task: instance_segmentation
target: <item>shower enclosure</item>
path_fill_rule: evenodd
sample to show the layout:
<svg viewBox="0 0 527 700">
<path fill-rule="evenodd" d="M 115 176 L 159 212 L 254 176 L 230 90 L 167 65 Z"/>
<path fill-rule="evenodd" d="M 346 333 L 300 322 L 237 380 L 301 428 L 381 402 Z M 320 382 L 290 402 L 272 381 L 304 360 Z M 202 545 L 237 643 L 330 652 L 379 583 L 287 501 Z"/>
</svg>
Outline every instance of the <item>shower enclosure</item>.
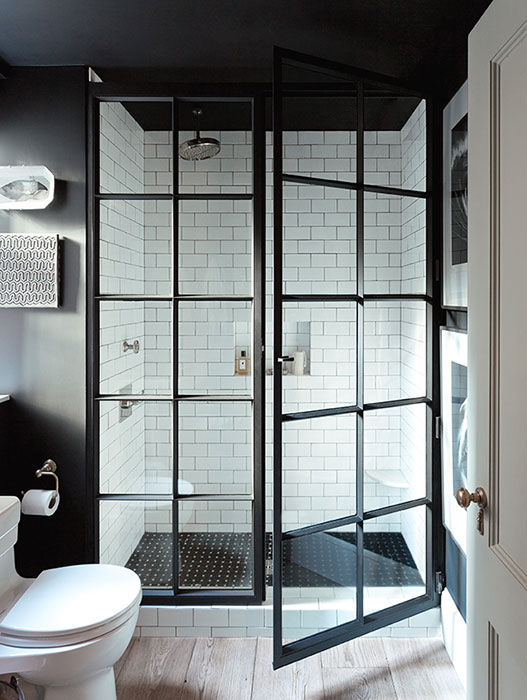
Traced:
<svg viewBox="0 0 527 700">
<path fill-rule="evenodd" d="M 272 91 L 270 86 L 92 86 L 92 200 L 90 409 L 93 440 L 94 554 L 100 561 L 130 566 L 141 575 L 147 604 L 254 604 L 272 596 L 276 667 L 437 605 L 442 565 L 438 445 L 432 430 L 438 411 L 438 284 L 432 270 L 439 244 L 432 237 L 431 109 L 423 95 L 375 76 L 283 50 L 276 50 Z M 201 109 L 199 130 L 219 152 L 202 162 L 179 158 L 179 145 L 194 138 L 196 109 Z"/>
</svg>

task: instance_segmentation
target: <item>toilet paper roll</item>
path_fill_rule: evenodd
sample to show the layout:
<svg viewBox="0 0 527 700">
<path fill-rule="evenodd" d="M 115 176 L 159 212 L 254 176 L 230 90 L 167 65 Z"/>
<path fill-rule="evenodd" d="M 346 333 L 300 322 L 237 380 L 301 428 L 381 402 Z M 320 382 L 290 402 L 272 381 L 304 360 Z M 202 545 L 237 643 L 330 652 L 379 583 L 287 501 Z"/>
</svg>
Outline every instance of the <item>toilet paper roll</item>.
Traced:
<svg viewBox="0 0 527 700">
<path fill-rule="evenodd" d="M 50 516 L 55 513 L 59 505 L 60 499 L 60 495 L 52 490 L 41 490 L 33 489 L 26 492 L 23 497 L 21 507 L 22 513 L 27 515 Z M 54 499 L 55 501 L 52 506 L 50 505 Z"/>
</svg>

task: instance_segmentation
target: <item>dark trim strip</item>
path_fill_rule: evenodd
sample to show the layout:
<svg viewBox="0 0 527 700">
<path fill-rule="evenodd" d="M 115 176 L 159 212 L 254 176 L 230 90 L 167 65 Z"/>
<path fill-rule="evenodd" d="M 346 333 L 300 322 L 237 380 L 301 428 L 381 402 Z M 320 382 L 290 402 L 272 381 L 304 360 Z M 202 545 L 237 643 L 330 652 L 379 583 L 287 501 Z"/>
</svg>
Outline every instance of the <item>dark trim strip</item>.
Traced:
<svg viewBox="0 0 527 700">
<path fill-rule="evenodd" d="M 424 498 L 415 499 L 411 501 L 407 501 L 402 503 L 394 504 L 373 510 L 364 512 L 364 521 L 373 519 L 421 506 L 428 506 L 432 504 L 428 497 L 422 497 Z"/>
<path fill-rule="evenodd" d="M 403 197 L 419 198 L 421 199 L 429 197 L 430 193 L 425 191 L 415 190 L 379 185 L 360 184 L 358 174 L 357 177 L 357 182 L 354 182 L 309 176 L 299 175 L 291 173 L 285 173 L 282 178 L 284 183 L 318 186 L 355 191 L 361 191 Z"/>
<path fill-rule="evenodd" d="M 201 501 L 205 500 L 216 501 L 238 501 L 253 502 L 253 497 L 250 495 L 230 494 L 194 494 L 190 495 L 164 494 L 136 494 L 116 493 L 114 494 L 98 494 L 97 499 L 101 501 L 170 501 L 181 501 L 185 500 L 190 501 L 197 500 Z"/>
<path fill-rule="evenodd" d="M 343 517 L 319 523 L 293 530 L 283 532 L 282 536 L 284 540 L 307 536 L 320 532 L 324 532 L 351 524 L 354 524 L 360 522 L 360 518 L 357 514 L 349 516 Z"/>
<path fill-rule="evenodd" d="M 254 297 L 248 296 L 222 295 L 178 295 L 174 296 L 160 295 L 119 295 L 108 294 L 104 295 L 99 295 L 95 297 L 96 301 L 153 302 L 170 302 L 172 301 L 185 302 L 252 302 Z"/>
</svg>

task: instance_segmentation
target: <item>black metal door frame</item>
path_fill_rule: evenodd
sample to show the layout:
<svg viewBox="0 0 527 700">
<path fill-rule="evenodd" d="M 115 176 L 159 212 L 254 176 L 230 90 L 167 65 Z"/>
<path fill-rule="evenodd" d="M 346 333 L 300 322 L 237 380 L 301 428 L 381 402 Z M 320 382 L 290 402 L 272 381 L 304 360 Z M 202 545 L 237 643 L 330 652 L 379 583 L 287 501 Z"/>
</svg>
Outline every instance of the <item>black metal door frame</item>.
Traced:
<svg viewBox="0 0 527 700">
<path fill-rule="evenodd" d="M 107 83 L 92 83 L 89 87 L 88 133 L 88 213 L 87 380 L 88 484 L 90 500 L 93 504 L 88 539 L 88 551 L 93 562 L 99 560 L 99 504 L 104 501 L 172 501 L 173 555 L 173 590 L 143 590 L 143 605 L 202 605 L 227 604 L 244 605 L 261 603 L 265 598 L 265 370 L 264 362 L 265 320 L 265 116 L 264 91 L 261 86 L 217 85 L 173 85 L 169 84 L 123 85 Z M 252 266 L 253 294 L 246 296 L 202 295 L 181 295 L 178 286 L 178 218 L 180 200 L 250 200 L 253 204 L 253 255 Z M 236 495 L 197 494 L 190 497 L 177 494 L 178 466 L 178 435 L 177 407 L 181 401 L 210 402 L 245 400 L 253 405 L 253 494 L 247 498 Z M 251 396 L 181 395 L 178 391 L 178 305 L 180 301 L 210 302 L 215 301 L 246 301 L 252 303 L 253 346 L 252 351 L 253 382 Z M 173 380 L 171 396 L 144 396 L 101 395 L 99 387 L 99 303 L 104 300 L 125 301 L 167 301 L 172 303 Z M 156 200 L 172 201 L 172 294 L 168 296 L 150 295 L 101 295 L 99 289 L 99 205 L 102 200 Z M 103 401 L 127 400 L 167 402 L 172 406 L 172 426 L 173 494 L 101 494 L 99 485 L 99 404 Z M 251 194 L 184 194 L 179 192 L 178 163 L 178 103 L 183 102 L 216 102 L 249 102 L 252 107 L 252 134 L 253 186 Z M 172 106 L 173 160 L 172 192 L 164 194 L 126 193 L 101 193 L 99 183 L 99 106 L 101 102 L 170 102 Z M 244 500 L 252 502 L 252 532 L 253 590 L 183 589 L 178 587 L 178 503 L 183 500 Z"/>
<path fill-rule="evenodd" d="M 273 584 L 274 668 L 278 668 L 429 609 L 438 605 L 440 591 L 435 583 L 443 561 L 443 533 L 441 519 L 439 442 L 433 434 L 434 418 L 439 415 L 438 367 L 440 303 L 439 281 L 434 262 L 438 257 L 439 240 L 435 242 L 431 232 L 438 230 L 433 211 L 432 180 L 437 176 L 432 165 L 432 151 L 438 152 L 434 133 L 434 108 L 426 94 L 390 79 L 326 60 L 275 47 L 273 75 L 274 245 L 274 285 L 273 440 L 274 456 L 273 479 Z M 307 302 L 330 300 L 354 302 L 357 306 L 357 398 L 355 406 L 282 414 L 282 330 L 284 301 Z M 357 287 L 355 295 L 287 295 L 283 293 L 283 183 L 322 185 L 356 191 L 357 201 L 356 226 L 357 234 Z M 356 514 L 311 526 L 284 532 L 282 526 L 282 427 L 284 421 L 355 413 L 357 422 L 356 475 Z M 283 172 L 283 65 L 306 69 L 350 82 L 340 93 L 355 95 L 357 107 L 357 177 L 354 183 L 290 174 Z M 285 543 L 288 539 L 351 524 L 356 526 L 357 564 L 357 619 L 283 645 L 282 612 L 282 565 Z M 364 302 L 390 300 L 425 301 L 427 311 L 427 396 L 401 400 L 372 403 L 364 403 Z M 427 408 L 427 497 L 368 511 L 364 510 L 363 492 L 364 474 L 363 445 L 363 420 L 365 411 L 424 403 Z M 364 294 L 364 195 L 365 191 L 426 199 L 427 251 L 426 294 Z M 394 187 L 368 185 L 364 183 L 364 82 L 395 93 L 427 99 L 427 191 L 423 192 Z M 372 614 L 364 615 L 363 524 L 373 518 L 416 507 L 425 505 L 427 531 L 426 594 Z M 298 94 L 322 95 L 322 88 L 313 86 L 310 93 L 303 84 Z"/>
</svg>

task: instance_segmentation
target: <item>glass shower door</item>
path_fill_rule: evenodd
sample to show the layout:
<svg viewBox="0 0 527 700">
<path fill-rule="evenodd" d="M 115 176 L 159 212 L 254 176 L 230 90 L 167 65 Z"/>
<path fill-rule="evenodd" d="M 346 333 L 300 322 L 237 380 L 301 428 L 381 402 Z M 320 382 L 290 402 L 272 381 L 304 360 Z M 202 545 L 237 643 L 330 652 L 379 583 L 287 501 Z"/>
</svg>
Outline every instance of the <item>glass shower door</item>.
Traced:
<svg viewBox="0 0 527 700">
<path fill-rule="evenodd" d="M 274 665 L 275 669 L 425 610 L 439 603 L 434 583 L 441 559 L 440 520 L 431 477 L 438 476 L 438 463 L 433 458 L 431 423 L 437 407 L 431 369 L 438 342 L 433 330 L 434 296 L 429 267 L 431 243 L 425 101 L 419 96 L 343 66 L 275 48 L 273 93 L 274 227 L 273 501 Z"/>
</svg>

